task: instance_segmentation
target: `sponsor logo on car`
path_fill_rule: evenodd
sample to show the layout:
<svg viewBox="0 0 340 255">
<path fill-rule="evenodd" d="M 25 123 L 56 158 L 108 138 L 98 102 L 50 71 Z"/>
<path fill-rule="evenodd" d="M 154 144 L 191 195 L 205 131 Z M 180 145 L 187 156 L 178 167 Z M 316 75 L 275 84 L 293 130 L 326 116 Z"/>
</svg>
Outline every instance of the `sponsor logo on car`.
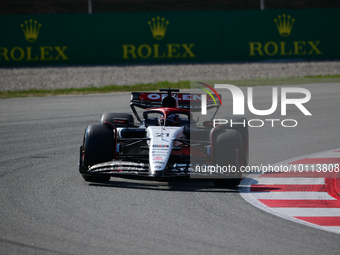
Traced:
<svg viewBox="0 0 340 255">
<path fill-rule="evenodd" d="M 154 157 L 153 160 L 155 161 L 160 160 L 158 161 L 163 161 L 164 160 L 163 157 L 161 157 L 157 156 L 159 157 Z M 159 162 L 162 163 L 164 162 Z M 157 163 L 156 161 L 155 163 Z"/>
</svg>

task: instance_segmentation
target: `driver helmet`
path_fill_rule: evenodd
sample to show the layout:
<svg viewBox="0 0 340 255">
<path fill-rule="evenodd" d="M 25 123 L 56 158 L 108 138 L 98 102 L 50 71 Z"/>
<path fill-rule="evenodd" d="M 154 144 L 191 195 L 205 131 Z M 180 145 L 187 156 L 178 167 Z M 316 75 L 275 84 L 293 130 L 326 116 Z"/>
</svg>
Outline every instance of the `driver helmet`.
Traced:
<svg viewBox="0 0 340 255">
<path fill-rule="evenodd" d="M 166 124 L 172 126 L 179 126 L 180 124 L 180 118 L 178 114 L 171 114 L 169 115 L 168 115 L 166 120 Z"/>
</svg>

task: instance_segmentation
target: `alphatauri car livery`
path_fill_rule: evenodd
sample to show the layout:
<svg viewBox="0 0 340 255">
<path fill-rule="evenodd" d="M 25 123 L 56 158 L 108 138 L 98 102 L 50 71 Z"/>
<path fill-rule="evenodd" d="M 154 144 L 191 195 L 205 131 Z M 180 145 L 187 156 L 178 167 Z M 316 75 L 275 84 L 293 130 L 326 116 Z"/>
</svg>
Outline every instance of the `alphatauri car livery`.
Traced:
<svg viewBox="0 0 340 255">
<path fill-rule="evenodd" d="M 249 147 L 248 128 L 241 125 L 232 127 L 228 124 L 221 125 L 213 127 L 213 119 L 220 106 L 208 102 L 208 109 L 217 108 L 211 119 L 199 125 L 192 115 L 193 111 L 200 111 L 200 102 L 195 107 L 195 95 L 187 93 L 179 93 L 178 89 L 168 88 L 156 93 L 148 92 L 132 92 L 130 104 L 133 113 L 138 122 L 135 123 L 133 115 L 126 113 L 104 113 L 101 117 L 98 125 L 89 125 L 85 130 L 83 143 L 80 147 L 79 170 L 85 181 L 94 182 L 107 182 L 112 177 L 161 181 L 168 181 L 180 179 L 211 179 L 216 186 L 235 186 L 240 183 L 242 176 L 239 167 L 248 165 Z M 143 109 L 142 118 L 137 112 L 136 107 Z M 243 122 L 244 118 L 238 118 L 234 121 Z M 228 171 L 215 171 L 223 168 Z"/>
</svg>

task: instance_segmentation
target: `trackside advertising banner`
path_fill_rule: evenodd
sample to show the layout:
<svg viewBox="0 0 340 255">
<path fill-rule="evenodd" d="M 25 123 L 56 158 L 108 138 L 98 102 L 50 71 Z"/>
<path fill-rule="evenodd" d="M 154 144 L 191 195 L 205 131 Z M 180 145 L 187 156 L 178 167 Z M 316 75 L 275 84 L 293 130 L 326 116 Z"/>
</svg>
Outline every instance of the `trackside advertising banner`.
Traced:
<svg viewBox="0 0 340 255">
<path fill-rule="evenodd" d="M 83 14 L 34 15 L 6 15 L 0 17 L 1 30 L 0 49 L 0 66 L 54 65 L 58 64 L 99 64 L 144 63 L 195 62 L 208 61 L 236 61 L 298 59 L 331 59 L 340 58 L 340 51 L 338 47 L 340 36 L 334 29 L 340 22 L 339 9 L 325 10 L 283 10 L 216 12 L 165 12 L 131 13 Z"/>
</svg>

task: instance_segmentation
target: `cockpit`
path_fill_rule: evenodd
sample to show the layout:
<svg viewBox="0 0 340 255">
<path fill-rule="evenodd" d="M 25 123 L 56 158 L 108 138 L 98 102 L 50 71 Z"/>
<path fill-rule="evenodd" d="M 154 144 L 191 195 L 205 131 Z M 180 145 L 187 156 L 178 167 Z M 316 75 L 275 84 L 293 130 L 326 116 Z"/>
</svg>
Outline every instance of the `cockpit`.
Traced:
<svg viewBox="0 0 340 255">
<path fill-rule="evenodd" d="M 151 126 L 183 126 L 190 125 L 191 114 L 189 111 L 181 110 L 176 111 L 176 110 L 164 108 L 159 110 L 155 109 L 149 110 L 144 111 L 143 116 L 143 120 L 142 124 L 146 127 Z"/>
</svg>

